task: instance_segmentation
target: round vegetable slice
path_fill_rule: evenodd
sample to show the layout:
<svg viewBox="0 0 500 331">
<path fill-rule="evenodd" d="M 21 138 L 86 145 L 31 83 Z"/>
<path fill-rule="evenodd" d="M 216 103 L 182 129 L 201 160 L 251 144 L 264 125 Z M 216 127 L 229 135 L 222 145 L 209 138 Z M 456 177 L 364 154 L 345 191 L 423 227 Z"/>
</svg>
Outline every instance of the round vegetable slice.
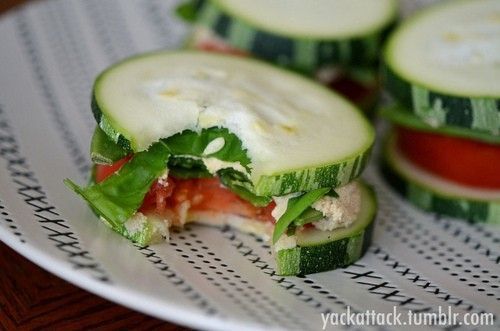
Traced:
<svg viewBox="0 0 500 331">
<path fill-rule="evenodd" d="M 455 183 L 426 171 L 405 158 L 397 148 L 395 136 L 391 135 L 386 145 L 382 167 L 382 172 L 388 183 L 412 204 L 424 210 L 467 220 L 471 222 L 480 222 L 500 224 L 500 190 L 477 189 Z"/>
<path fill-rule="evenodd" d="M 322 65 L 343 64 L 370 64 L 377 61 L 379 49 L 386 31 L 396 18 L 397 10 L 397 2 L 393 0 L 371 0 L 367 1 L 355 0 L 325 0 L 317 1 L 313 4 L 299 0 L 270 2 L 265 0 L 253 1 L 237 1 L 216 0 L 212 1 L 192 1 L 193 15 L 198 24 L 207 27 L 233 47 L 278 64 L 307 72 L 313 72 Z"/>
<path fill-rule="evenodd" d="M 374 130 L 358 109 L 332 91 L 299 75 L 273 67 L 260 61 L 216 54 L 183 51 L 150 53 L 125 60 L 104 71 L 97 79 L 93 91 L 93 110 L 100 128 L 114 141 L 136 152 L 146 149 L 155 142 L 186 130 L 197 131 L 214 127 L 223 127 L 237 136 L 251 161 L 250 179 L 258 196 L 284 195 L 291 192 L 306 191 L 322 187 L 335 187 L 344 185 L 359 175 L 367 162 L 374 139 Z"/>
<path fill-rule="evenodd" d="M 500 4 L 497 0 L 463 0 L 450 1 L 428 8 L 402 24 L 389 39 L 384 55 L 386 74 L 386 87 L 396 99 L 423 121 L 436 128 L 445 125 L 462 128 L 475 132 L 487 133 L 499 137 L 500 130 L 500 69 L 498 65 L 500 50 L 499 16 Z"/>
<path fill-rule="evenodd" d="M 365 184 L 358 182 L 361 188 L 362 203 L 359 216 L 357 220 L 347 228 L 341 228 L 330 231 L 321 231 L 312 227 L 306 228 L 296 233 L 297 247 L 279 250 L 275 254 L 277 273 L 281 275 L 301 275 L 325 271 L 347 266 L 355 262 L 360 259 L 370 244 L 372 237 L 372 232 L 377 206 L 374 192 Z"/>
</svg>

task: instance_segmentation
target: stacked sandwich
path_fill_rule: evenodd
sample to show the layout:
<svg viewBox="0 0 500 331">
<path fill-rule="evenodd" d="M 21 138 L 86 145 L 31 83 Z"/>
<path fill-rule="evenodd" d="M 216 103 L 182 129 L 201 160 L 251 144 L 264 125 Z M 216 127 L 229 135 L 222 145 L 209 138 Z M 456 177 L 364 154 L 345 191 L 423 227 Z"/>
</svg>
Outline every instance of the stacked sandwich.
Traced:
<svg viewBox="0 0 500 331">
<path fill-rule="evenodd" d="M 373 104 L 378 94 L 378 76 L 376 72 L 380 48 L 386 32 L 395 20 L 397 13 L 397 0 L 324 0 L 311 2 L 300 0 L 189 0 L 179 7 L 178 13 L 184 18 L 193 22 L 194 27 L 192 36 L 188 46 L 203 50 L 225 52 L 241 55 L 250 55 L 270 62 L 317 78 L 361 106 L 367 108 Z"/>
<path fill-rule="evenodd" d="M 186 51 L 150 53 L 127 59 L 110 67 L 99 76 L 94 84 L 92 108 L 97 124 L 91 145 L 91 157 L 95 164 L 92 184 L 82 188 L 67 179 L 66 184 L 86 200 L 104 223 L 120 234 L 141 245 L 146 245 L 168 238 L 170 227 L 181 227 L 190 221 L 214 225 L 230 225 L 272 240 L 278 274 L 293 275 L 324 271 L 348 265 L 360 258 L 370 242 L 376 203 L 373 192 L 363 182 L 356 180 L 366 165 L 375 136 L 373 128 L 354 106 L 328 89 L 301 76 L 256 60 L 225 55 Z"/>
<path fill-rule="evenodd" d="M 389 39 L 384 55 L 386 74 L 386 87 L 396 102 L 393 106 L 384 110 L 382 114 L 394 123 L 395 128 L 387 140 L 384 162 L 384 173 L 391 184 L 412 203 L 425 210 L 477 222 L 500 223 L 500 0 L 466 0 L 446 2 L 424 10 L 400 26 Z"/>
</svg>

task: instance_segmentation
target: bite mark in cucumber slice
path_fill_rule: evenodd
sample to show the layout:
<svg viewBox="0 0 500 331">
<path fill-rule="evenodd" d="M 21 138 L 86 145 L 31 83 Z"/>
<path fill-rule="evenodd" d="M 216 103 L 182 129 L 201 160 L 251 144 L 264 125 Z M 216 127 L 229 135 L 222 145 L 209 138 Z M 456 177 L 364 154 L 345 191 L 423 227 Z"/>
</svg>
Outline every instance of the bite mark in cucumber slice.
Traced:
<svg viewBox="0 0 500 331">
<path fill-rule="evenodd" d="M 382 173 L 392 187 L 412 204 L 424 210 L 470 221 L 496 224 L 500 224 L 500 190 L 487 190 L 470 188 L 441 178 L 428 172 L 413 164 L 402 156 L 397 150 L 394 135 L 391 135 L 386 143 L 383 160 L 381 166 Z"/>
<path fill-rule="evenodd" d="M 347 13 L 341 16 L 363 16 L 349 21 L 330 18 L 324 22 L 328 25 L 334 25 L 343 21 L 342 26 L 325 28 L 317 27 L 313 29 L 307 29 L 307 25 L 304 21 L 300 26 L 295 24 L 293 28 L 285 28 L 283 23 L 274 23 L 275 19 L 266 21 L 273 26 L 268 27 L 262 26 L 261 18 L 263 11 L 259 10 L 259 15 L 252 15 L 250 11 L 238 7 L 246 5 L 238 2 L 229 3 L 225 1 L 207 1 L 197 2 L 197 10 L 196 21 L 199 25 L 206 26 L 232 46 L 274 63 L 300 71 L 312 74 L 321 65 L 344 64 L 374 64 L 378 58 L 378 52 L 387 31 L 395 19 L 397 12 L 397 5 L 395 1 L 385 0 L 374 5 L 376 11 L 364 16 L 360 15 L 369 10 L 363 5 L 362 10 Z M 334 9 L 347 6 L 330 1 L 324 4 L 332 7 L 332 11 L 324 7 L 323 11 L 315 12 L 321 4 L 312 5 L 307 4 L 304 9 L 295 11 L 310 18 L 310 12 L 314 12 L 318 23 L 317 14 L 327 13 L 338 15 Z M 274 6 L 263 3 L 252 3 L 252 9 L 262 5 L 273 11 Z M 290 3 L 285 9 L 289 9 Z"/>
<path fill-rule="evenodd" d="M 360 213 L 357 220 L 353 224 L 347 228 L 342 228 L 331 231 L 323 231 L 312 229 L 296 233 L 297 239 L 297 246 L 293 248 L 280 250 L 275 253 L 275 257 L 277 268 L 277 273 L 281 275 L 300 275 L 332 270 L 336 268 L 348 266 L 361 258 L 371 242 L 372 236 L 373 223 L 376 213 L 376 201 L 374 193 L 369 187 L 359 182 L 362 194 L 362 204 Z"/>
</svg>

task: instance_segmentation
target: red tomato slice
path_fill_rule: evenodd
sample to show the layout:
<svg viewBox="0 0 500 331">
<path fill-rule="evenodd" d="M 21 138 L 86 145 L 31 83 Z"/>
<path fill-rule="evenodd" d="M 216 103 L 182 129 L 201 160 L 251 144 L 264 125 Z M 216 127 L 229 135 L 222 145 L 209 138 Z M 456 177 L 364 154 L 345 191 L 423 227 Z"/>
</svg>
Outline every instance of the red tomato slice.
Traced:
<svg viewBox="0 0 500 331">
<path fill-rule="evenodd" d="M 213 52 L 227 54 L 242 56 L 248 56 L 248 53 L 239 49 L 233 47 L 223 42 L 219 41 L 212 40 L 208 41 L 202 41 L 196 45 L 196 48 L 203 51 Z"/>
<path fill-rule="evenodd" d="M 146 195 L 140 209 L 143 212 L 154 211 L 159 214 L 163 214 L 167 208 L 172 207 L 172 205 L 169 200 L 173 193 L 176 186 L 175 181 L 169 177 L 166 184 L 161 184 L 157 181 L 154 182 L 149 191 Z"/>
<path fill-rule="evenodd" d="M 266 221 L 274 221 L 270 213 L 275 206 L 268 206 L 264 208 L 256 207 L 236 195 L 221 184 L 218 178 L 204 178 L 200 179 L 195 179 L 178 181 L 172 198 L 178 203 L 189 200 L 191 204 L 191 209 L 195 211 L 211 211 L 243 216 L 244 217 Z"/>
<path fill-rule="evenodd" d="M 173 178 L 169 178 L 167 187 L 155 183 L 145 199 L 141 209 L 143 212 L 153 211 L 160 214 L 177 209 L 183 202 L 189 202 L 190 210 L 195 211 L 210 211 L 241 216 L 264 221 L 274 221 L 271 212 L 274 207 L 273 203 L 263 208 L 256 207 L 236 195 L 221 184 L 218 178 L 205 178 L 182 180 Z"/>
<path fill-rule="evenodd" d="M 370 86 L 368 85 L 364 85 L 350 78 L 346 75 L 342 75 L 336 78 L 332 81 L 328 83 L 329 87 L 342 95 L 354 103 L 358 106 L 362 108 L 366 108 L 372 106 L 378 96 L 379 88 L 376 84 Z"/>
<path fill-rule="evenodd" d="M 182 203 L 187 201 L 190 205 L 190 210 L 197 211 L 211 211 L 242 216 L 253 219 L 264 221 L 274 222 L 271 212 L 275 206 L 273 202 L 265 207 L 256 207 L 236 195 L 221 184 L 218 178 L 204 178 L 183 180 L 169 177 L 165 183 L 154 182 L 146 196 L 139 210 L 142 212 L 150 212 L 171 217 L 176 215 L 178 208 Z M 102 181 L 120 169 L 124 164 L 130 160 L 131 156 L 127 156 L 111 165 L 96 165 L 95 174 L 95 179 L 97 183 Z"/>
<path fill-rule="evenodd" d="M 98 164 L 95 167 L 95 179 L 96 183 L 98 183 L 102 181 L 120 169 L 126 163 L 131 159 L 131 156 L 127 156 L 123 158 L 110 165 L 106 165 Z"/>
<path fill-rule="evenodd" d="M 400 151 L 410 160 L 421 167 L 437 175 L 449 180 L 462 184 L 479 188 L 496 189 L 500 189 L 500 146 L 456 137 L 451 137 L 432 133 L 417 131 L 407 128 L 398 127 L 397 132 L 397 144 Z"/>
</svg>

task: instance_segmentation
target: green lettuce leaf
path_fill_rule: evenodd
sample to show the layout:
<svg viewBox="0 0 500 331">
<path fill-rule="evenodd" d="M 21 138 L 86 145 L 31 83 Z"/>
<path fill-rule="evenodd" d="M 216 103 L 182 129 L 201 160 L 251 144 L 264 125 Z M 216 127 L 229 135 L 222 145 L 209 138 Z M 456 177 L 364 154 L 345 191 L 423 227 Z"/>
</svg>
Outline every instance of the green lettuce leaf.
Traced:
<svg viewBox="0 0 500 331">
<path fill-rule="evenodd" d="M 202 5 L 204 1 L 202 0 L 190 0 L 182 2 L 180 5 L 177 6 L 175 11 L 176 11 L 177 16 L 181 18 L 187 22 L 193 22 L 196 20 L 199 9 Z"/>
<path fill-rule="evenodd" d="M 322 188 L 313 190 L 296 197 L 289 199 L 286 211 L 279 219 L 276 223 L 275 226 L 272 240 L 274 245 L 276 243 L 283 233 L 285 233 L 290 225 L 298 218 L 315 202 L 331 191 L 331 188 Z"/>
<path fill-rule="evenodd" d="M 96 126 L 95 130 L 92 137 L 90 150 L 91 158 L 92 162 L 98 164 L 111 164 L 117 161 L 131 153 L 123 148 L 108 137 L 100 127 Z"/>
<path fill-rule="evenodd" d="M 164 140 L 171 151 L 173 156 L 169 162 L 169 168 L 173 177 L 184 178 L 200 178 L 212 176 L 206 168 L 201 159 L 204 157 L 213 157 L 222 161 L 241 164 L 248 171 L 250 171 L 250 160 L 239 138 L 224 128 L 212 127 L 213 128 L 203 129 L 199 133 L 188 130 L 182 132 Z M 246 175 L 231 168 L 226 168 L 218 171 L 217 173 L 223 185 L 243 199 L 259 207 L 267 206 L 271 201 L 270 197 L 255 196 L 252 184 Z M 214 149 L 206 148 L 212 143 L 218 139 L 220 144 Z"/>
<path fill-rule="evenodd" d="M 126 229 L 124 224 L 137 210 L 141 205 L 147 192 L 154 181 L 164 173 L 170 152 L 167 146 L 162 142 L 158 142 L 150 147 L 147 151 L 139 152 L 117 172 L 101 182 L 84 188 L 77 185 L 68 179 L 64 181 L 66 185 L 84 198 L 98 215 L 102 217 L 109 226 L 114 230 L 131 239 L 133 239 Z"/>
<path fill-rule="evenodd" d="M 311 207 L 309 207 L 301 213 L 293 222 L 293 226 L 297 227 L 317 221 L 323 218 L 324 218 L 323 213 Z"/>
<path fill-rule="evenodd" d="M 239 162 L 245 169 L 249 171 L 251 161 L 247 155 L 247 151 L 243 148 L 241 140 L 235 134 L 231 133 L 226 128 L 212 127 L 213 128 L 203 129 L 199 133 L 190 130 L 186 130 L 163 140 L 168 146 L 171 151 L 172 155 L 181 156 L 208 157 L 213 157 L 225 162 Z M 218 138 L 223 138 L 223 144 L 220 149 L 210 153 L 206 151 L 208 145 Z"/>
<path fill-rule="evenodd" d="M 207 169 L 201 159 L 197 159 L 189 157 L 171 156 L 168 163 L 169 174 L 174 177 L 182 179 L 199 178 L 209 178 L 213 176 Z"/>
</svg>

